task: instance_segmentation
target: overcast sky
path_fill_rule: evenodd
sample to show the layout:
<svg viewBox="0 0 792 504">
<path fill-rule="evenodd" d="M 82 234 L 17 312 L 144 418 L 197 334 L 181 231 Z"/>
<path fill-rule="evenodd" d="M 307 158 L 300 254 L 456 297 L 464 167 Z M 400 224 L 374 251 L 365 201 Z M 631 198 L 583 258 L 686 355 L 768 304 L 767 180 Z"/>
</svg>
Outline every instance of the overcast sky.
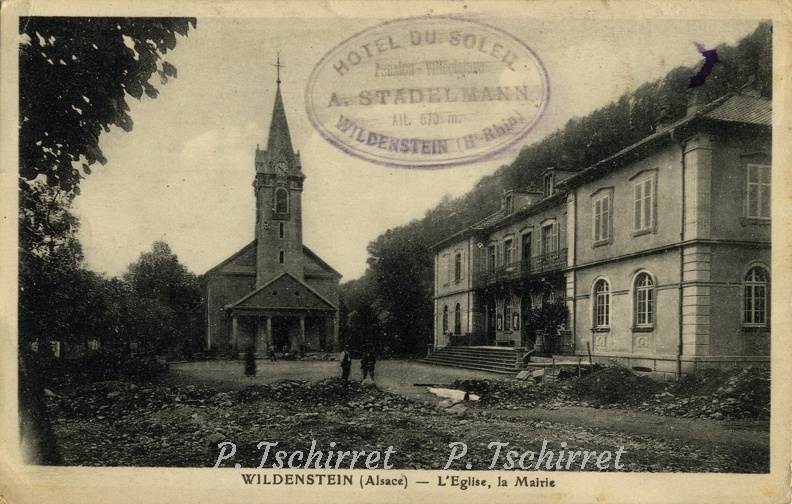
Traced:
<svg viewBox="0 0 792 504">
<path fill-rule="evenodd" d="M 294 147 L 301 152 L 306 181 L 303 196 L 304 243 L 345 276 L 342 281 L 358 278 L 366 269 L 366 246 L 382 232 L 421 217 L 447 194 L 455 197 L 466 193 L 478 179 L 513 160 L 521 147 L 534 142 L 563 125 L 571 117 L 585 115 L 645 82 L 661 77 L 676 66 L 696 64 L 701 58 L 693 41 L 710 48 L 722 43 L 733 43 L 754 30 L 760 21 L 669 21 L 533 19 L 515 12 L 506 17 L 480 15 L 475 18 L 506 31 L 532 48 L 547 68 L 552 97 L 544 117 L 523 143 L 495 158 L 469 165 L 438 170 L 391 169 L 348 156 L 315 133 L 308 119 L 304 101 L 306 81 L 317 62 L 349 36 L 380 23 L 382 19 L 198 18 L 198 24 L 166 59 L 178 67 L 178 78 L 161 87 L 158 99 L 128 100 L 135 126 L 131 133 L 115 130 L 101 135 L 100 144 L 109 162 L 86 178 L 74 207 L 82 225 L 80 235 L 89 268 L 112 275 L 119 274 L 156 240 L 166 240 L 184 264 L 197 275 L 203 273 L 254 239 L 253 159 L 257 143 L 265 146 L 275 90 L 275 60 L 279 49 L 283 65 L 281 87 Z"/>
</svg>

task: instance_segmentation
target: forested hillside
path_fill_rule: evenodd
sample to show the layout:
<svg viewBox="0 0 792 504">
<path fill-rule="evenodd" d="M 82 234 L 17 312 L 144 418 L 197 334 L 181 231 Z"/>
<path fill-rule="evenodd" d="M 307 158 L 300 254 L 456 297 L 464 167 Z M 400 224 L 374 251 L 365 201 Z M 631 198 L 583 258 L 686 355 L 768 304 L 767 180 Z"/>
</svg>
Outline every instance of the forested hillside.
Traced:
<svg viewBox="0 0 792 504">
<path fill-rule="evenodd" d="M 613 103 L 582 118 L 572 118 L 562 128 L 534 144 L 524 147 L 511 164 L 502 166 L 493 174 L 482 178 L 471 192 L 457 199 L 445 199 L 421 219 L 387 231 L 368 245 L 368 269 L 362 278 L 342 284 L 341 338 L 354 348 L 371 345 L 386 353 L 403 354 L 422 353 L 432 341 L 433 310 L 432 299 L 433 254 L 429 250 L 430 246 L 497 210 L 503 188 L 520 189 L 532 183 L 540 184 L 541 173 L 548 167 L 572 171 L 578 171 L 630 145 L 654 132 L 659 118 L 664 113 L 672 120 L 684 117 L 690 80 L 704 62 L 695 68 L 677 67 L 660 80 L 647 83 Z M 738 90 L 751 79 L 755 79 L 755 87 L 763 96 L 770 97 L 772 90 L 772 26 L 763 22 L 755 31 L 734 46 L 716 47 L 719 60 L 699 91 L 707 101 Z"/>
</svg>

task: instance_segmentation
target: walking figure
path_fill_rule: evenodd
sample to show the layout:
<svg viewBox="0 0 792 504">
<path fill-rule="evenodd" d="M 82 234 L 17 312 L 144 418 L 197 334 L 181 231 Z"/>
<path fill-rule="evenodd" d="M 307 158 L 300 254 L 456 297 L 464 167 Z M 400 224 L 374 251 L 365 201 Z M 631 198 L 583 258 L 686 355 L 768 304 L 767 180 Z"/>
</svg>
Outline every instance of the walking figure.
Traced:
<svg viewBox="0 0 792 504">
<path fill-rule="evenodd" d="M 254 352 L 252 347 L 249 347 L 246 353 L 245 358 L 245 375 L 249 377 L 255 377 L 257 371 L 256 368 L 256 364 Z"/>
<path fill-rule="evenodd" d="M 276 354 L 275 346 L 273 345 L 272 344 L 269 348 L 269 355 L 270 361 L 275 362 L 277 361 Z"/>
<path fill-rule="evenodd" d="M 373 351 L 368 351 L 361 361 L 361 368 L 363 375 L 363 379 L 364 381 L 369 375 L 373 381 L 374 377 L 374 374 L 376 359 Z"/>
<path fill-rule="evenodd" d="M 341 376 L 342 380 L 348 380 L 350 373 L 352 361 L 348 346 L 345 346 L 341 354 L 340 359 L 340 365 L 342 370 L 342 374 Z"/>
</svg>

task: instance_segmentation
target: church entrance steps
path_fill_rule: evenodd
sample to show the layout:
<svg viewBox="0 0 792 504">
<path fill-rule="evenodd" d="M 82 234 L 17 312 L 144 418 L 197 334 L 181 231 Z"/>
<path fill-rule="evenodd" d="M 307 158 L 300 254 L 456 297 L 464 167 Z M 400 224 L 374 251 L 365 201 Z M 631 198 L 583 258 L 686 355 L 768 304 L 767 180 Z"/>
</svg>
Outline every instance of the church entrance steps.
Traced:
<svg viewBox="0 0 792 504">
<path fill-rule="evenodd" d="M 420 362 L 429 364 L 453 367 L 513 375 L 521 370 L 521 365 L 518 361 L 518 353 L 512 348 L 472 346 L 449 346 L 440 349 Z"/>
</svg>

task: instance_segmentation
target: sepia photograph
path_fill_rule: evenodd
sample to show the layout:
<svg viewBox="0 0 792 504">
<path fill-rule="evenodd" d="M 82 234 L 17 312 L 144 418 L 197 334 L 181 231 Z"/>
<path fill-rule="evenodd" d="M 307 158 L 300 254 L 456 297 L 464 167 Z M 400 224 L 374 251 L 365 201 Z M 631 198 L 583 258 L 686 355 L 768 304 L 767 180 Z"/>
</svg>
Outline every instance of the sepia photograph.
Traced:
<svg viewBox="0 0 792 504">
<path fill-rule="evenodd" d="M 32 3 L 13 1 L 2 4 L 2 250 L 0 502 L 108 502 L 310 501 L 381 502 L 472 500 L 558 502 L 789 502 L 789 343 L 780 329 L 789 324 L 789 295 L 782 289 L 790 272 L 786 215 L 789 188 L 786 104 L 790 10 L 781 2 L 666 3 L 662 2 L 298 2 Z"/>
</svg>

